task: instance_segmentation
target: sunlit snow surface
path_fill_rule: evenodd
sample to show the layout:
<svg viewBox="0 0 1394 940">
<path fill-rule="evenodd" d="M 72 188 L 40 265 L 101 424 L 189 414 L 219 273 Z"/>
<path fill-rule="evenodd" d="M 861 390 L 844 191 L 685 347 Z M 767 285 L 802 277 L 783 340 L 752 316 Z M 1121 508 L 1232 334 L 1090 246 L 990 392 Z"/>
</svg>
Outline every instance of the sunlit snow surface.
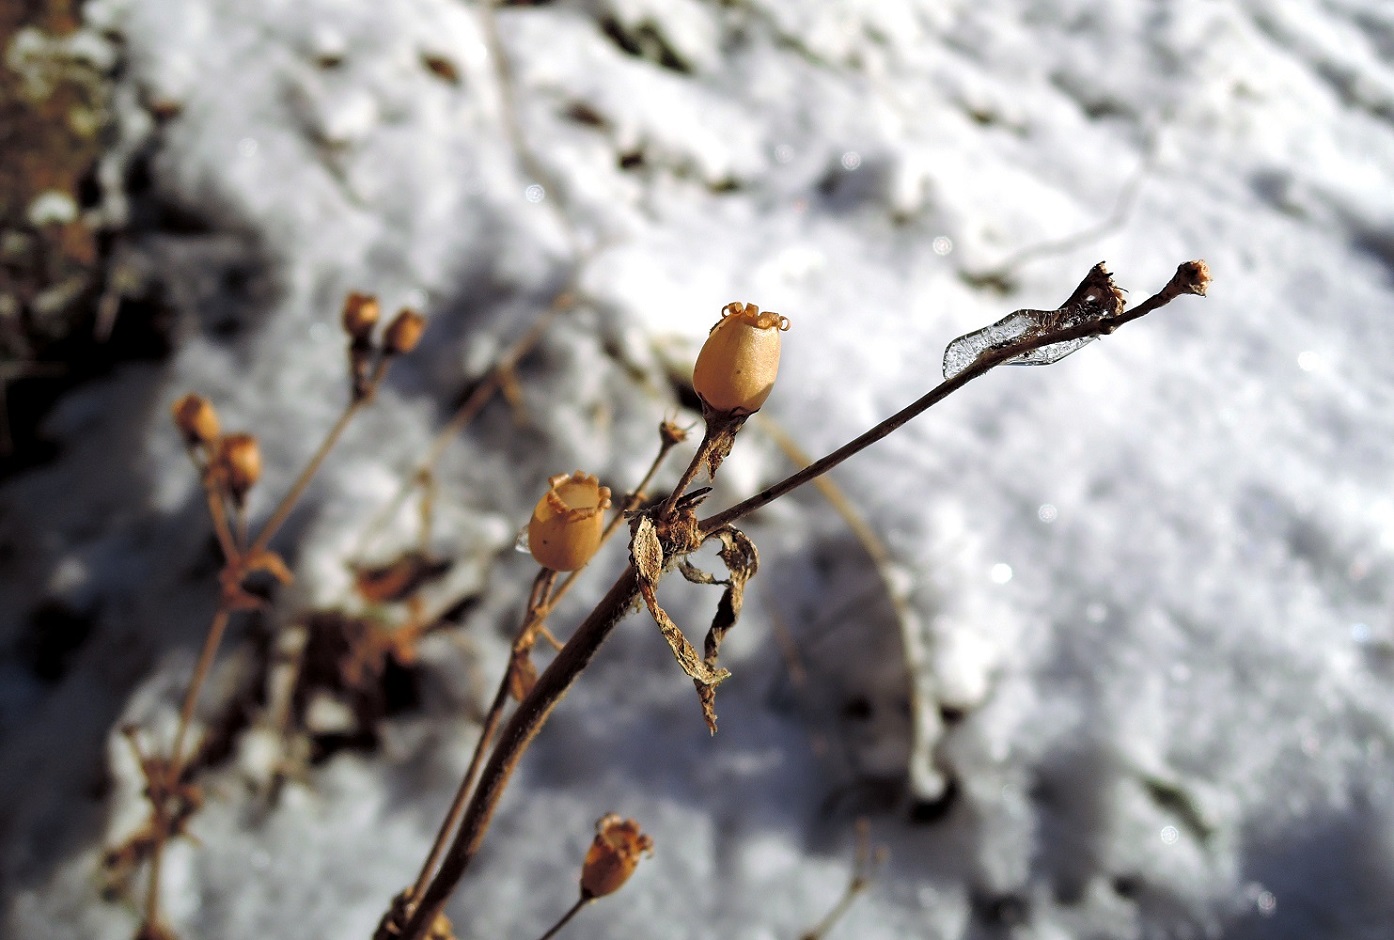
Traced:
<svg viewBox="0 0 1394 940">
<path fill-rule="evenodd" d="M 532 572 L 511 544 L 549 475 L 584 467 L 621 492 L 646 468 L 672 399 L 668 365 L 687 362 L 727 301 L 750 301 L 789 317 L 780 381 L 764 412 L 814 455 L 838 445 L 937 383 L 945 345 L 1020 308 L 1051 309 L 1102 258 L 1135 303 L 1163 285 L 1179 261 L 1204 257 L 1215 278 L 1208 299 L 1186 297 L 1053 366 L 991 373 L 833 475 L 892 554 L 883 578 L 818 494 L 800 492 L 749 521 L 763 564 L 722 657 L 734 674 L 718 692 L 721 733 L 708 739 L 693 694 L 646 615 L 632 615 L 563 704 L 525 762 L 451 911 L 462 937 L 537 936 L 569 906 L 593 820 L 610 810 L 638 818 L 658 848 L 623 892 L 582 913 L 567 937 L 795 938 L 830 908 L 850 874 L 852 819 L 865 813 L 890 859 L 834 937 L 1385 937 L 1394 918 L 1394 328 L 1394 8 L 1382 0 L 1245 0 L 831 3 L 600 0 L 505 8 L 496 19 L 514 91 L 505 101 L 479 8 L 454 0 L 89 0 L 84 15 L 123 55 L 110 179 L 127 181 L 131 226 L 122 257 L 180 317 L 171 360 L 128 368 L 64 401 L 50 423 L 62 456 L 3 490 L 0 712 L 0 877 L 8 937 L 129 938 L 132 906 L 99 898 L 99 854 L 139 821 L 139 781 L 114 726 L 127 719 L 166 736 L 213 605 L 216 577 L 196 481 L 166 420 L 170 401 L 192 388 L 216 400 L 226 426 L 261 435 L 269 474 L 252 507 L 264 515 L 334 417 L 344 394 L 336 306 L 350 288 L 431 314 L 428 339 L 349 434 L 279 544 L 298 575 L 267 625 L 345 598 L 367 518 L 391 498 L 467 384 L 565 288 L 581 298 L 518 373 L 524 411 L 489 410 L 441 463 L 432 549 L 459 561 L 440 593 L 478 593 L 466 630 L 427 646 L 422 708 L 387 723 L 377 751 L 341 753 L 264 801 L 275 744 L 252 730 L 204 784 L 209 802 L 168 859 L 164 908 L 183 938 L 363 938 L 417 868 L 469 755 L 472 704 L 487 699 Z M 34 679 L 21 654 L 39 610 L 86 617 L 93 629 L 56 682 Z M 789 469 L 757 421 L 749 424 L 708 505 L 724 506 Z M 232 631 L 205 712 L 231 697 L 252 666 L 248 630 Z M 714 595 L 669 579 L 663 605 L 698 639 Z M 617 546 L 552 622 L 564 633 L 620 567 Z M 372 545 L 380 560 L 414 539 L 414 506 L 405 507 Z M 1137 180 L 1119 223 L 1097 231 Z M 507 113 L 532 156 L 519 159 Z M 178 103 L 162 123 L 151 103 Z"/>
</svg>

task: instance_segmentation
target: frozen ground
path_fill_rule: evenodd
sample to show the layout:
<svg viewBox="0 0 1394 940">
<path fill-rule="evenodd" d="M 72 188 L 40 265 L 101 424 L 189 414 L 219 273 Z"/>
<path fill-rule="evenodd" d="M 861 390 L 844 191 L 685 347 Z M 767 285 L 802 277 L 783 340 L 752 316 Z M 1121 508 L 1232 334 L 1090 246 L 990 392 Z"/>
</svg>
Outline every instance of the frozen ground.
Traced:
<svg viewBox="0 0 1394 940">
<path fill-rule="evenodd" d="M 126 938 L 135 926 L 131 906 L 98 898 L 100 851 L 132 827 L 138 783 L 112 728 L 123 719 L 167 731 L 211 607 L 215 582 L 196 485 L 166 420 L 169 402 L 192 387 L 264 439 L 272 494 L 305 459 L 342 399 L 338 298 L 354 287 L 431 314 L 426 347 L 396 372 L 379 406 L 354 426 L 280 544 L 298 573 L 274 620 L 343 601 L 365 522 L 419 457 L 459 391 L 568 284 L 579 296 L 520 374 L 529 426 L 495 408 L 445 455 L 433 548 L 459 561 L 441 590 L 479 594 L 465 631 L 427 646 L 422 707 L 387 723 L 376 751 L 342 751 L 265 803 L 267 760 L 253 731 L 206 781 L 209 803 L 170 858 L 165 906 L 183 938 L 363 938 L 419 862 L 471 744 L 467 704 L 485 696 L 530 573 L 510 543 L 547 475 L 582 465 L 622 489 L 652 456 L 653 427 L 673 401 L 667 364 L 688 360 L 724 302 L 747 299 L 790 317 L 782 376 L 766 412 L 811 453 L 831 448 L 929 387 L 948 341 L 1020 307 L 1053 307 L 1100 258 L 1140 300 L 1185 259 L 1205 257 L 1216 278 L 1208 300 L 1185 299 L 1050 368 L 998 370 L 834 475 L 891 549 L 906 636 L 862 550 L 813 492 L 774 505 L 749 527 L 765 563 L 730 649 L 719 736 L 708 740 L 691 693 L 646 616 L 633 616 L 565 703 L 524 764 L 477 867 L 450 909 L 463 937 L 536 936 L 568 905 L 592 820 L 610 810 L 639 818 L 658 848 L 630 885 L 567 928 L 571 937 L 794 938 L 829 907 L 849 875 L 851 819 L 865 812 L 891 858 L 838 932 L 863 938 L 1385 937 L 1394 918 L 1394 477 L 1394 10 L 1381 0 L 1262 0 L 741 3 L 605 0 L 508 7 L 496 19 L 514 94 L 506 100 L 479 7 L 449 0 L 89 0 L 87 19 L 119 52 L 120 135 L 110 158 L 132 225 L 121 263 L 178 318 L 174 356 L 72 395 L 51 420 L 63 457 L 4 489 L 1 644 L 18 651 L 56 624 L 86 639 L 43 680 L 17 652 L 0 666 L 0 822 L 6 934 L 19 938 Z M 785 472 L 767 434 L 752 426 L 723 473 L 714 506 Z M 246 629 L 232 634 L 208 711 L 245 681 Z M 673 613 L 696 633 L 714 599 L 665 581 Z M 372 548 L 383 558 L 412 540 L 412 514 L 404 510 Z M 794 637 L 808 679 L 792 682 L 772 623 Z M 618 556 L 605 558 L 558 628 L 607 582 Z"/>
</svg>

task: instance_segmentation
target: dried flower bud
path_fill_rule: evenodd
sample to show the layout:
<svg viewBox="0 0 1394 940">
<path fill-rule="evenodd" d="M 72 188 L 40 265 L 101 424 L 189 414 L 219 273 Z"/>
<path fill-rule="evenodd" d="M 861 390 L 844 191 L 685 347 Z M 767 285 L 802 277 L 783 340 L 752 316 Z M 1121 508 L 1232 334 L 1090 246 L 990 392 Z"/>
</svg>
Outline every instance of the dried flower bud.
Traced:
<svg viewBox="0 0 1394 940">
<path fill-rule="evenodd" d="M 596 835 L 586 855 L 581 876 L 581 897 L 585 900 L 606 896 L 618 890 L 631 876 L 643 854 L 652 855 L 653 843 L 652 838 L 641 832 L 635 820 L 623 820 L 616 814 L 611 813 L 601 818 L 596 825 Z"/>
<path fill-rule="evenodd" d="M 599 485 L 598 478 L 578 471 L 569 476 L 562 474 L 549 478 L 550 489 L 537 504 L 528 526 L 528 543 L 530 551 L 539 564 L 556 571 L 572 571 L 583 567 L 599 548 L 604 524 L 604 513 L 611 505 L 609 488 Z"/>
<path fill-rule="evenodd" d="M 241 501 L 249 490 L 257 483 L 261 475 L 262 465 L 258 442 L 255 437 L 249 434 L 240 433 L 227 435 L 220 440 L 212 465 L 221 481 L 236 500 Z"/>
<path fill-rule="evenodd" d="M 426 325 L 425 317 L 414 310 L 403 308 L 387 327 L 384 337 L 384 349 L 390 355 L 399 355 L 411 352 L 418 344 Z"/>
<path fill-rule="evenodd" d="M 681 427 L 674 421 L 665 419 L 660 425 L 659 430 L 661 443 L 666 447 L 671 447 L 686 440 L 688 435 L 688 429 Z"/>
<path fill-rule="evenodd" d="M 345 331 L 355 343 L 363 343 L 367 342 L 380 317 L 380 308 L 377 298 L 371 295 L 352 291 L 346 296 L 342 312 L 342 324 Z"/>
<path fill-rule="evenodd" d="M 190 393 L 183 396 L 175 402 L 172 408 L 173 420 L 188 445 L 193 446 L 211 444 L 218 437 L 220 430 L 219 420 L 212 404 L 202 396 Z"/>
<path fill-rule="evenodd" d="M 694 388 L 708 408 L 717 412 L 753 413 L 761 407 L 770 394 L 777 374 L 780 355 L 780 332 L 789 329 L 789 320 L 773 312 L 761 313 L 754 304 L 730 303 L 723 309 L 722 318 L 712 329 L 696 360 L 693 377 Z"/>
</svg>

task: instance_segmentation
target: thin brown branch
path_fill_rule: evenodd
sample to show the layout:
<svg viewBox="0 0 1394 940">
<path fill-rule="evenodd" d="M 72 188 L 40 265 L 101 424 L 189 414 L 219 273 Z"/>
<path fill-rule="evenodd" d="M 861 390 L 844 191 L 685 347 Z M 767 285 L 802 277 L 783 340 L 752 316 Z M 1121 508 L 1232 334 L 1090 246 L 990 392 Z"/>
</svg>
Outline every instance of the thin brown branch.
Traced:
<svg viewBox="0 0 1394 940">
<path fill-rule="evenodd" d="M 584 908 L 592 902 L 594 898 L 582 897 L 549 929 L 537 940 L 550 940 L 558 933 Z"/>
<path fill-rule="evenodd" d="M 508 700 L 515 660 L 510 657 L 510 664 L 505 670 L 494 698 L 483 722 L 470 763 L 410 893 L 411 898 L 421 897 L 451 837 L 456 830 L 479 772 L 484 756 L 488 753 Z M 549 603 L 549 594 L 558 573 L 544 567 L 539 572 L 533 584 L 514 646 L 515 652 L 521 644 L 529 642 L 539 626 Z"/>
<path fill-rule="evenodd" d="M 478 851 L 501 796 L 521 758 L 544 723 L 638 597 L 638 580 L 631 566 L 625 570 L 545 670 L 504 727 L 470 801 L 458 833 L 443 858 L 439 868 L 402 933 L 403 940 L 421 940 L 428 925 L 433 923 Z"/>
<path fill-rule="evenodd" d="M 699 530 L 705 535 L 730 524 L 830 470 L 898 429 L 969 382 L 981 376 L 1002 363 L 1036 349 L 1077 339 L 1109 335 L 1125 324 L 1148 314 L 1186 293 L 1203 294 L 1208 275 L 1203 262 L 1194 261 L 1182 264 L 1165 288 L 1138 306 L 1106 319 L 1089 320 L 1067 328 L 1044 331 L 1013 345 L 985 350 L 968 368 L 941 383 L 917 400 L 841 447 L 786 478 L 739 503 L 702 521 Z"/>
<path fill-rule="evenodd" d="M 282 498 L 258 534 L 254 543 L 247 553 L 249 557 L 255 557 L 266 549 L 274 536 L 286 521 L 325 459 L 353 418 L 364 405 L 371 401 L 371 396 L 356 397 L 347 405 L 318 448 L 296 479 L 289 490 Z"/>
<path fill-rule="evenodd" d="M 202 686 L 209 672 L 230 618 L 230 612 L 224 607 L 220 606 L 212 619 L 192 677 L 186 690 L 172 746 L 163 788 L 152 787 L 151 798 L 155 824 L 155 833 L 149 863 L 145 910 L 146 921 L 153 924 L 158 920 L 158 901 L 163 849 L 169 835 L 167 794 L 174 790 L 184 772 L 184 747 Z"/>
</svg>

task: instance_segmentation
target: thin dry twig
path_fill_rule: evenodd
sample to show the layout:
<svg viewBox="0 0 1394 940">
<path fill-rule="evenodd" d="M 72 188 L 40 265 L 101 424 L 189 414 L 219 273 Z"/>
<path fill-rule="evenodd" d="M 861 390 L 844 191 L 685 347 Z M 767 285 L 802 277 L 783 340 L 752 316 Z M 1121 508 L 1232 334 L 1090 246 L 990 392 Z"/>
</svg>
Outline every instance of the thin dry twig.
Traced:
<svg viewBox="0 0 1394 940">
<path fill-rule="evenodd" d="M 812 928 L 801 935 L 799 940 L 823 940 L 831 929 L 841 921 L 857 898 L 869 887 L 876 872 L 884 863 L 887 856 L 885 847 L 871 847 L 869 822 L 864 816 L 856 821 L 856 846 L 852 873 L 843 894 L 829 912 Z"/>
<path fill-rule="evenodd" d="M 593 902 L 596 898 L 581 897 L 573 905 L 554 925 L 538 938 L 538 940 L 550 940 L 555 936 L 584 908 Z"/>
</svg>

